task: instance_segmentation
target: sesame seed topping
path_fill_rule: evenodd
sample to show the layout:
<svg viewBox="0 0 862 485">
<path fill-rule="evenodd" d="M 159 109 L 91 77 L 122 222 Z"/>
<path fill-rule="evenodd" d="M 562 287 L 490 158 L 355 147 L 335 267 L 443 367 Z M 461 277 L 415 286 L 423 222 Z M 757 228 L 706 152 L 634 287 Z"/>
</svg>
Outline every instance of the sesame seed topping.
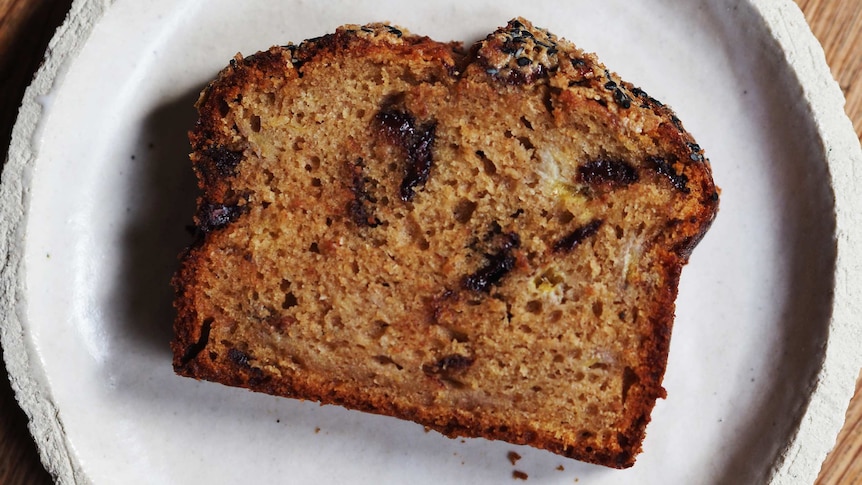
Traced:
<svg viewBox="0 0 862 485">
<path fill-rule="evenodd" d="M 403 34 L 402 31 L 394 27 L 387 25 L 386 27 L 389 32 L 395 35 L 400 38 Z"/>
<path fill-rule="evenodd" d="M 631 106 L 631 100 L 620 88 L 616 88 L 613 93 L 614 99 L 617 104 L 624 109 L 629 109 Z"/>
</svg>

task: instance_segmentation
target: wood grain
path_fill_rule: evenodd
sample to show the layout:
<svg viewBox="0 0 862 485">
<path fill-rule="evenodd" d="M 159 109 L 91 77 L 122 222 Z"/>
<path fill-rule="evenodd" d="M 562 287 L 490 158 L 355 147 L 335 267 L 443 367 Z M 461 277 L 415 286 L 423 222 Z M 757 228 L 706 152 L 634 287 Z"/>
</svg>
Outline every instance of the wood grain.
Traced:
<svg viewBox="0 0 862 485">
<path fill-rule="evenodd" d="M 63 20 L 71 5 L 71 0 L 0 0 L 0 146 L 4 163 L 12 129 L 24 91 L 40 64 L 49 41 L 53 33 Z M 5 365 L 0 365 L 0 484 L 11 485 L 27 485 L 52 483 L 51 477 L 41 465 L 36 448 L 27 428 L 27 418 L 18 406 L 8 379 Z"/>
<path fill-rule="evenodd" d="M 11 130 L 23 92 L 39 65 L 50 37 L 70 8 L 71 0 L 0 0 L 0 123 L 0 147 L 8 147 Z M 797 0 L 818 39 L 822 42 L 829 65 L 847 97 L 846 111 L 853 122 L 858 136 L 862 139 L 862 81 L 857 80 L 862 73 L 862 9 L 859 0 Z M 17 405 L 4 367 L 0 365 L 0 484 L 23 485 L 50 483 L 51 478 L 41 465 L 36 448 L 26 428 L 26 417 Z M 823 465 L 817 485 L 838 485 L 862 483 L 862 375 L 860 375 L 854 398 L 846 415 L 846 422 L 836 446 Z"/>
<path fill-rule="evenodd" d="M 862 71 L 862 7 L 859 0 L 796 0 L 813 31 L 824 48 L 828 64 L 846 96 L 845 110 L 853 122 L 857 137 L 862 141 L 862 82 L 858 79 Z M 823 464 L 816 485 L 841 485 L 862 483 L 862 372 L 857 380 L 856 391 L 845 416 L 845 424 L 839 436 L 835 447 Z"/>
</svg>

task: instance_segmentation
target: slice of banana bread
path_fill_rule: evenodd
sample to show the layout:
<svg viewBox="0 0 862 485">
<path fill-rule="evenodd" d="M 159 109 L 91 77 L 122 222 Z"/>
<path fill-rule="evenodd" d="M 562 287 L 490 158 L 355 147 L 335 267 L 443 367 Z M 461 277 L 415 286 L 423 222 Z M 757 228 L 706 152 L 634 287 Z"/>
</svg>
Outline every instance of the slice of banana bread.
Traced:
<svg viewBox="0 0 862 485">
<path fill-rule="evenodd" d="M 450 436 L 486 437 L 543 448 L 569 457 L 613 467 L 632 466 L 656 400 L 665 395 L 662 387 L 680 270 L 716 215 L 718 196 L 705 155 L 669 108 L 609 71 L 590 54 L 518 18 L 466 51 L 459 43 L 440 43 L 389 25 L 344 26 L 330 35 L 234 59 L 200 95 L 198 122 L 191 133 L 192 161 L 202 190 L 195 219 L 200 237 L 184 256 L 173 282 L 177 292 L 173 365 L 179 374 L 283 396 L 313 400 L 412 420 Z"/>
</svg>

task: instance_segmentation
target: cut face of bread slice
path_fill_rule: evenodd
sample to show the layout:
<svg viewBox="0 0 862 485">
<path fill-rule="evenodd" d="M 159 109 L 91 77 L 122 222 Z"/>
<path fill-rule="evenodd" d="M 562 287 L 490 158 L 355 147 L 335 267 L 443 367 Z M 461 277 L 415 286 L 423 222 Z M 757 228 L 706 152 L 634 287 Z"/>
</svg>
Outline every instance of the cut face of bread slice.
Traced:
<svg viewBox="0 0 862 485">
<path fill-rule="evenodd" d="M 458 43 L 440 43 L 388 25 L 344 26 L 331 35 L 234 59 L 200 95 L 200 119 L 191 134 L 192 160 L 202 191 L 195 220 L 200 237 L 184 256 L 173 282 L 177 292 L 173 364 L 179 374 L 282 396 L 308 399 L 411 420 L 450 436 L 486 437 L 543 448 L 569 457 L 613 467 L 631 467 L 640 448 L 651 412 L 662 389 L 680 270 L 717 213 L 718 196 L 705 155 L 669 108 L 605 69 L 595 57 L 518 18 L 466 51 Z"/>
</svg>

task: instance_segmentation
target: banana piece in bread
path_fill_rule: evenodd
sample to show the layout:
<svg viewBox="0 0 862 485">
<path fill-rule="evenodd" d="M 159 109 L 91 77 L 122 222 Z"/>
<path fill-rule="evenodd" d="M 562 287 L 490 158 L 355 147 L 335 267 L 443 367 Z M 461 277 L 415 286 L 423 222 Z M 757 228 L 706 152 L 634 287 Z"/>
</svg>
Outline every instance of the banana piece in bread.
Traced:
<svg viewBox="0 0 862 485">
<path fill-rule="evenodd" d="M 190 135 L 193 165 L 202 191 L 194 220 L 200 236 L 184 255 L 174 280 L 177 314 L 172 362 L 178 374 L 286 397 L 312 400 L 411 420 L 449 436 L 483 437 L 530 445 L 584 461 L 620 468 L 631 466 L 640 450 L 651 411 L 662 389 L 680 270 L 717 213 L 718 195 L 705 154 L 669 108 L 606 69 L 595 57 L 523 19 L 514 19 L 468 50 L 458 43 L 441 43 L 386 24 L 342 26 L 333 34 L 235 59 L 204 89 L 197 104 L 200 118 Z"/>
</svg>

